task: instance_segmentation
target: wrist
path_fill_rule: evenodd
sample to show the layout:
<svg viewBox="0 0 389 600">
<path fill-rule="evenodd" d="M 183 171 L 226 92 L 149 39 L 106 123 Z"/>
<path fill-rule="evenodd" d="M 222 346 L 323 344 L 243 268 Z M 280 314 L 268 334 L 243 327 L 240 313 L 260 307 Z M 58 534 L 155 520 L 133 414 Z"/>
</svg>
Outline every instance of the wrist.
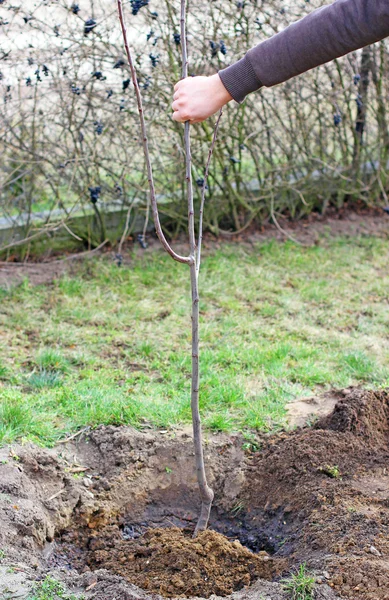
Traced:
<svg viewBox="0 0 389 600">
<path fill-rule="evenodd" d="M 209 77 L 212 80 L 213 92 L 215 94 L 215 98 L 222 107 L 233 99 L 233 98 L 224 85 L 218 73 L 217 73 Z"/>
</svg>

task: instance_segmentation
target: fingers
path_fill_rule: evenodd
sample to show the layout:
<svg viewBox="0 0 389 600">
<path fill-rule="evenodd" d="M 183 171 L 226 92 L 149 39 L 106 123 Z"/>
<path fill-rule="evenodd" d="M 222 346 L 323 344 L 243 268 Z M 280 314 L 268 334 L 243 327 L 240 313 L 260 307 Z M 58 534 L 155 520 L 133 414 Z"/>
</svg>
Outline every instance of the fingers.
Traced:
<svg viewBox="0 0 389 600">
<path fill-rule="evenodd" d="M 175 111 L 172 116 L 173 120 L 179 122 L 183 123 L 186 121 L 183 121 L 181 117 L 179 112 L 177 111 Z"/>
</svg>

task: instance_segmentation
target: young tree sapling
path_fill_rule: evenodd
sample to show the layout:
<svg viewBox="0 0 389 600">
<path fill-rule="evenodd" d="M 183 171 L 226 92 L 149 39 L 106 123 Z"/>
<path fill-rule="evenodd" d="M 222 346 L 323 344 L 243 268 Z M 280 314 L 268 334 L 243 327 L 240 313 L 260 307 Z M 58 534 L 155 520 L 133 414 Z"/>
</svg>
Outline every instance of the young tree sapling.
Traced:
<svg viewBox="0 0 389 600">
<path fill-rule="evenodd" d="M 181 256 L 174 251 L 167 241 L 162 230 L 160 222 L 147 135 L 142 98 L 132 55 L 129 46 L 123 11 L 122 0 L 117 0 L 118 9 L 126 53 L 130 68 L 132 81 L 135 89 L 139 115 L 142 138 L 150 191 L 150 197 L 156 231 L 161 244 L 174 260 L 188 265 L 190 269 L 192 307 L 192 366 L 191 389 L 191 406 L 197 478 L 201 501 L 201 512 L 195 530 L 194 535 L 207 528 L 214 495 L 213 491 L 208 485 L 205 470 L 199 404 L 199 294 L 198 285 L 201 251 L 203 214 L 207 179 L 211 160 L 216 141 L 222 111 L 220 111 L 215 127 L 211 146 L 209 151 L 202 189 L 198 234 L 198 242 L 196 243 L 192 177 L 192 166 L 190 132 L 190 122 L 185 122 L 184 127 L 184 133 L 186 168 L 186 177 L 188 212 L 189 256 Z M 186 34 L 186 0 L 181 0 L 180 26 L 181 32 L 180 38 L 182 51 L 182 78 L 188 77 L 187 41 Z"/>
</svg>

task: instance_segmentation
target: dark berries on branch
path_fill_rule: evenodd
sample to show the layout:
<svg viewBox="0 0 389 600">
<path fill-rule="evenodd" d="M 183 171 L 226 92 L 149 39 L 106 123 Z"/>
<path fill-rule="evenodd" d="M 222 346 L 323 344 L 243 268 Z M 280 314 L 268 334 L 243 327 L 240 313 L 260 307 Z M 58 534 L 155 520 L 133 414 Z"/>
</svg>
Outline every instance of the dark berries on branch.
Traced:
<svg viewBox="0 0 389 600">
<path fill-rule="evenodd" d="M 127 90 L 129 87 L 131 83 L 131 80 L 129 79 L 127 79 L 123 81 L 122 84 L 123 91 Z"/>
<path fill-rule="evenodd" d="M 49 70 L 47 66 L 45 65 L 43 65 L 42 68 L 43 74 L 47 77 L 49 74 Z"/>
<path fill-rule="evenodd" d="M 363 103 L 362 98 L 360 94 L 359 93 L 355 99 L 357 106 L 359 110 L 363 107 Z"/>
<path fill-rule="evenodd" d="M 71 7 L 72 14 L 73 13 L 77 15 L 80 12 L 80 8 L 78 4 L 77 3 L 73 3 Z"/>
<path fill-rule="evenodd" d="M 154 31 L 151 29 L 147 35 L 146 38 L 147 36 L 147 41 L 149 41 L 154 35 Z"/>
<path fill-rule="evenodd" d="M 342 118 L 340 114 L 339 113 L 335 113 L 333 117 L 335 127 L 338 127 L 340 124 L 342 120 Z"/>
<path fill-rule="evenodd" d="M 216 42 L 212 40 L 208 43 L 210 44 L 211 52 L 211 57 L 213 58 L 217 56 L 219 49 L 219 44 Z"/>
<path fill-rule="evenodd" d="M 135 16 L 137 15 L 141 8 L 148 5 L 149 4 L 149 0 L 130 0 L 130 2 L 132 10 L 132 14 Z"/>
<path fill-rule="evenodd" d="M 32 81 L 30 77 L 27 77 L 26 80 L 26 86 L 29 87 L 32 85 Z"/>
<path fill-rule="evenodd" d="M 174 43 L 178 46 L 180 45 L 181 41 L 181 35 L 178 33 L 174 33 L 173 36 Z"/>
<path fill-rule="evenodd" d="M 354 85 L 357 86 L 359 83 L 361 78 L 360 74 L 355 74 L 353 80 Z"/>
<path fill-rule="evenodd" d="M 151 61 L 152 66 L 154 69 L 157 65 L 159 61 L 159 55 L 148 54 Z"/>
<path fill-rule="evenodd" d="M 107 91 L 107 98 L 108 100 L 111 96 L 112 98 L 113 92 L 113 90 L 111 89 Z"/>
<path fill-rule="evenodd" d="M 93 19 L 90 19 L 86 21 L 84 25 L 84 35 L 86 36 L 97 26 L 97 22 Z"/>
<path fill-rule="evenodd" d="M 97 122 L 94 122 L 95 131 L 97 135 L 101 135 L 103 131 L 104 127 L 102 123 L 99 121 L 95 121 Z"/>
<path fill-rule="evenodd" d="M 219 43 L 220 51 L 222 55 L 226 55 L 227 53 L 227 49 L 224 41 L 222 39 Z"/>
<path fill-rule="evenodd" d="M 125 65 L 125 61 L 123 59 L 119 59 L 115 64 L 113 68 L 116 69 L 117 69 Z"/>
<path fill-rule="evenodd" d="M 101 191 L 101 187 L 99 186 L 95 187 L 89 187 L 90 196 L 90 200 L 92 204 L 96 204 L 99 199 L 99 198 Z"/>
<path fill-rule="evenodd" d="M 107 78 L 105 77 L 104 77 L 102 72 L 98 71 L 97 71 L 93 73 L 93 77 L 98 80 L 104 80 Z"/>
<path fill-rule="evenodd" d="M 74 84 L 72 84 L 71 87 L 71 92 L 74 94 L 79 96 L 81 93 L 81 91 L 79 87 Z"/>
</svg>

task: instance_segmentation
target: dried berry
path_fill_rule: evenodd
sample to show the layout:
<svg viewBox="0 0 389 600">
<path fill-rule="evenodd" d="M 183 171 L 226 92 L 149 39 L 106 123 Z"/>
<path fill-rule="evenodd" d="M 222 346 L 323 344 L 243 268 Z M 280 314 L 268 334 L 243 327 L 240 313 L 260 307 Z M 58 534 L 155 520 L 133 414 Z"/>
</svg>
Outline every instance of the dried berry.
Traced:
<svg viewBox="0 0 389 600">
<path fill-rule="evenodd" d="M 148 5 L 149 4 L 149 0 L 130 0 L 131 7 L 132 9 L 132 13 L 133 15 L 137 15 L 141 8 Z"/>
<path fill-rule="evenodd" d="M 43 65 L 42 68 L 43 74 L 47 77 L 49 74 L 49 70 L 47 66 L 45 65 Z"/>
<path fill-rule="evenodd" d="M 90 19 L 86 21 L 84 25 L 84 35 L 86 36 L 97 26 L 97 22 L 93 19 Z"/>
<path fill-rule="evenodd" d="M 127 90 L 129 88 L 131 81 L 130 79 L 127 79 L 122 82 L 122 87 L 123 91 Z"/>
<path fill-rule="evenodd" d="M 210 44 L 211 52 L 211 57 L 213 58 L 217 56 L 219 49 L 219 44 L 216 42 L 212 40 L 208 43 Z"/>
<path fill-rule="evenodd" d="M 95 121 L 94 123 L 95 131 L 97 135 L 101 135 L 103 131 L 104 127 L 102 123 L 99 121 Z"/>
<path fill-rule="evenodd" d="M 98 71 L 97 71 L 93 73 L 93 77 L 98 80 L 104 80 L 107 78 L 105 77 L 104 77 L 102 72 Z"/>
<path fill-rule="evenodd" d="M 335 127 L 339 126 L 342 120 L 342 118 L 340 114 L 339 113 L 335 113 L 333 117 Z"/>
<path fill-rule="evenodd" d="M 113 92 L 113 90 L 111 89 L 107 91 L 107 98 L 108 100 L 111 96 L 112 98 Z"/>
<path fill-rule="evenodd" d="M 151 29 L 147 35 L 146 38 L 147 36 L 147 41 L 149 41 L 154 35 L 154 31 Z"/>
<path fill-rule="evenodd" d="M 219 43 L 220 51 L 222 55 L 226 55 L 227 53 L 227 49 L 224 41 L 222 39 Z"/>
<path fill-rule="evenodd" d="M 151 61 L 152 66 L 154 69 L 157 65 L 159 61 L 159 55 L 148 54 Z"/>
<path fill-rule="evenodd" d="M 95 186 L 97 187 L 89 187 L 90 196 L 90 200 L 92 204 L 96 204 L 99 198 L 101 191 L 101 187 L 99 186 Z"/>
<path fill-rule="evenodd" d="M 29 87 L 32 85 L 32 81 L 30 77 L 27 77 L 25 81 L 26 81 L 26 86 Z"/>
<path fill-rule="evenodd" d="M 125 65 L 125 61 L 123 59 L 119 59 L 115 64 L 113 68 L 116 69 L 117 69 Z"/>
</svg>

